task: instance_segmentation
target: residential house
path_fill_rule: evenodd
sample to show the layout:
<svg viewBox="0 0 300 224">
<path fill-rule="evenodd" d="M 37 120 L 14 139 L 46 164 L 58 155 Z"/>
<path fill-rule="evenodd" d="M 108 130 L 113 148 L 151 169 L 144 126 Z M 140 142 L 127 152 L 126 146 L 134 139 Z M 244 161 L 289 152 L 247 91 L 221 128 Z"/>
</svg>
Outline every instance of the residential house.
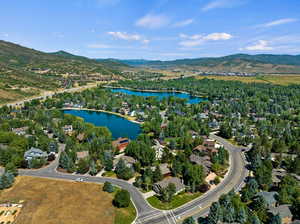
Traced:
<svg viewBox="0 0 300 224">
<path fill-rule="evenodd" d="M 160 144 L 161 143 L 157 140 L 155 140 L 155 145 L 151 147 L 155 150 L 156 155 L 156 159 L 159 160 L 162 158 L 164 150 L 164 146 Z"/>
<path fill-rule="evenodd" d="M 88 158 L 89 154 L 89 152 L 87 151 L 82 151 L 80 152 L 76 152 L 76 155 L 78 160 Z"/>
<path fill-rule="evenodd" d="M 286 171 L 283 169 L 273 169 L 272 172 L 272 182 L 274 185 L 278 185 L 281 181 L 282 178 L 286 175 Z"/>
<path fill-rule="evenodd" d="M 281 206 L 271 208 L 268 210 L 271 214 L 276 215 L 278 214 L 281 219 L 282 224 L 290 224 L 292 222 L 292 218 L 293 218 L 292 214 L 289 208 L 289 205 L 279 205 Z"/>
<path fill-rule="evenodd" d="M 120 160 L 123 160 L 125 164 L 128 168 L 133 168 L 135 163 L 138 162 L 132 157 L 123 155 L 123 156 L 116 158 L 113 162 L 113 166 L 116 167 L 116 166 Z"/>
<path fill-rule="evenodd" d="M 168 178 L 165 178 L 165 179 L 154 184 L 153 189 L 157 194 L 160 194 L 161 190 L 166 188 L 169 184 L 173 183 L 175 185 L 176 189 L 176 194 L 177 194 L 185 190 L 185 186 L 182 182 L 182 180 L 176 177 L 172 177 Z"/>
<path fill-rule="evenodd" d="M 162 163 L 164 164 L 160 164 L 159 167 L 160 170 L 162 175 L 165 177 L 166 177 L 171 175 L 171 171 L 170 168 L 169 168 L 167 163 Z"/>
<path fill-rule="evenodd" d="M 13 132 L 18 135 L 25 135 L 27 130 L 30 128 L 26 127 L 21 127 L 19 128 L 12 128 L 12 132 Z"/>
<path fill-rule="evenodd" d="M 261 191 L 263 192 L 259 192 L 255 195 L 257 196 L 261 196 L 266 201 L 268 209 L 269 208 L 271 208 L 276 206 L 277 202 L 276 197 L 278 197 L 278 193 L 276 192 L 271 192 Z"/>
<path fill-rule="evenodd" d="M 129 139 L 127 138 L 118 138 L 118 139 L 112 142 L 112 146 L 120 152 L 123 152 L 125 150 L 129 143 Z"/>
<path fill-rule="evenodd" d="M 83 133 L 79 133 L 76 138 L 77 138 L 78 141 L 81 142 L 85 139 L 85 134 Z"/>
<path fill-rule="evenodd" d="M 216 148 L 216 142 L 214 141 L 215 140 L 205 139 L 203 143 L 200 145 L 197 146 L 192 150 L 196 153 L 207 154 L 216 153 L 219 151 Z"/>
<path fill-rule="evenodd" d="M 48 158 L 48 154 L 45 152 L 37 148 L 31 147 L 29 150 L 24 153 L 24 159 L 27 161 L 29 161 L 33 159 L 44 159 L 46 160 Z"/>
<path fill-rule="evenodd" d="M 211 169 L 212 164 L 210 160 L 210 157 L 208 156 L 200 156 L 195 154 L 191 154 L 189 158 L 191 162 L 196 164 L 198 165 L 202 165 L 205 175 L 208 175 Z"/>
<path fill-rule="evenodd" d="M 73 131 L 73 126 L 71 125 L 65 125 L 63 128 L 64 133 L 70 135 L 72 135 Z"/>
</svg>

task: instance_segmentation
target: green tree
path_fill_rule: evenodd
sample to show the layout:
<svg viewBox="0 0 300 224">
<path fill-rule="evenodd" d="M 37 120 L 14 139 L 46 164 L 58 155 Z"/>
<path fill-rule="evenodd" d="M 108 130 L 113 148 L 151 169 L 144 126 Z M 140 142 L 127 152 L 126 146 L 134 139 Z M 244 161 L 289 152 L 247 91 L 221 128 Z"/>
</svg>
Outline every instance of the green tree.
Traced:
<svg viewBox="0 0 300 224">
<path fill-rule="evenodd" d="M 182 223 L 183 224 L 196 224 L 196 222 L 194 218 L 193 217 L 189 217 L 185 219 Z"/>
<path fill-rule="evenodd" d="M 130 196 L 129 191 L 121 189 L 123 190 L 118 191 L 115 196 L 113 200 L 113 202 L 114 206 L 115 206 L 119 208 L 128 207 L 130 203 Z"/>
<path fill-rule="evenodd" d="M 103 186 L 103 191 L 110 193 L 114 192 L 114 188 L 112 184 L 110 182 L 106 181 Z"/>
</svg>

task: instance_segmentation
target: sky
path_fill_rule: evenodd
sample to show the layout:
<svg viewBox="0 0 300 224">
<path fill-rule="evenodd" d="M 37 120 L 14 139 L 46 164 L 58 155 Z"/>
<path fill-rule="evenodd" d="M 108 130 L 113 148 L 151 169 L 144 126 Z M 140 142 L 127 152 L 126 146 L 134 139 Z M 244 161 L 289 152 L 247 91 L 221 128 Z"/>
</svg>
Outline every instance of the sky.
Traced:
<svg viewBox="0 0 300 224">
<path fill-rule="evenodd" d="M 274 54 L 300 54 L 300 0 L 0 0 L 0 39 L 16 43 L 28 47 L 47 52 L 62 50 L 75 54 L 93 58 L 146 59 L 172 60 L 182 58 L 215 57 L 238 53 L 257 54 L 263 53 Z"/>
</svg>

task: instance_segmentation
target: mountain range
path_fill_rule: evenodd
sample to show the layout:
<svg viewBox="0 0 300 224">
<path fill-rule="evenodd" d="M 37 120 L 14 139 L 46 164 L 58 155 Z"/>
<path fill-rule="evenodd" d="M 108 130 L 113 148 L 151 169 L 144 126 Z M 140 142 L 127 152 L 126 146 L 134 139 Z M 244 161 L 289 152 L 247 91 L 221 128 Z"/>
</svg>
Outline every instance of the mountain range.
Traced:
<svg viewBox="0 0 300 224">
<path fill-rule="evenodd" d="M 178 71 L 184 71 L 188 70 L 193 71 L 228 72 L 252 72 L 266 74 L 300 74 L 300 55 L 280 55 L 262 54 L 256 55 L 238 54 L 221 57 L 217 57 L 188 59 L 181 59 L 170 61 L 148 60 L 139 59 L 129 60 L 107 59 L 93 59 L 68 53 L 69 52 L 61 51 L 51 53 L 47 53 L 28 48 L 9 42 L 0 40 L 0 103 L 2 103 L 38 94 L 42 91 L 49 90 L 54 90 L 60 88 L 67 88 L 71 87 L 75 84 L 83 85 L 92 81 L 106 79 L 113 79 L 126 78 L 122 72 L 126 70 L 134 70 L 139 66 L 138 70 L 150 68 L 165 69 L 181 69 Z"/>
<path fill-rule="evenodd" d="M 189 67 L 191 70 L 196 68 L 204 71 L 221 72 L 254 72 L 266 74 L 271 73 L 300 73 L 300 55 L 283 55 L 261 54 L 256 55 L 240 54 L 231 55 L 222 57 L 210 57 L 190 59 L 181 59 L 169 61 L 151 60 L 142 60 L 138 59 L 126 60 L 118 60 L 123 63 L 131 66 L 142 67 L 147 67 L 165 69 L 184 68 Z"/>
</svg>

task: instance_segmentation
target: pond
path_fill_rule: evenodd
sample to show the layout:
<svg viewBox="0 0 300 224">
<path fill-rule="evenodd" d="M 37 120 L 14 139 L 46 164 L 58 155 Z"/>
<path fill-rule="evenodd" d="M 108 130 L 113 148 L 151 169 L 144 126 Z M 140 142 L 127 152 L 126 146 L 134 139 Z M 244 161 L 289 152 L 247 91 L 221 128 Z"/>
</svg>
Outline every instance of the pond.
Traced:
<svg viewBox="0 0 300 224">
<path fill-rule="evenodd" d="M 110 89 L 112 92 L 123 93 L 130 95 L 133 95 L 146 97 L 153 96 L 157 97 L 160 99 L 172 96 L 184 99 L 187 99 L 187 102 L 191 104 L 196 104 L 206 100 L 205 98 L 191 96 L 191 95 L 187 93 L 173 92 L 156 92 L 146 91 L 130 90 L 122 88 L 112 88 Z"/>
<path fill-rule="evenodd" d="M 74 115 L 83 118 L 85 122 L 88 122 L 93 124 L 96 126 L 104 126 L 108 128 L 112 134 L 112 138 L 116 139 L 120 137 L 127 137 L 132 140 L 136 139 L 139 134 L 141 133 L 141 129 L 139 124 L 129 121 L 126 119 L 122 117 L 112 114 L 103 112 L 99 112 L 80 110 L 64 110 L 64 113 Z"/>
</svg>

